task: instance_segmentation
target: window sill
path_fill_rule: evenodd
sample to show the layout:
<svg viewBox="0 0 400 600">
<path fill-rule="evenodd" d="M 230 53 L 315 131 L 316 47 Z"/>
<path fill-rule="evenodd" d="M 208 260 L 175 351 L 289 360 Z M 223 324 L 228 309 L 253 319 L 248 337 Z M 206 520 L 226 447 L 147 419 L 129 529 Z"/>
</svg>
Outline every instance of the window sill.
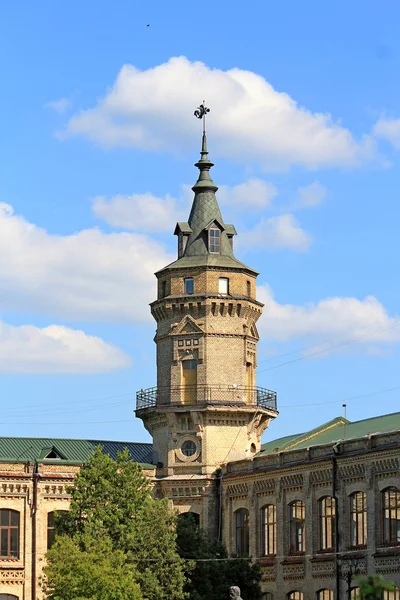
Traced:
<svg viewBox="0 0 400 600">
<path fill-rule="evenodd" d="M 281 563 L 283 565 L 296 564 L 300 564 L 304 562 L 305 554 L 303 553 L 299 554 L 287 556 Z"/>
<path fill-rule="evenodd" d="M 376 552 L 372 555 L 375 557 L 393 556 L 393 555 L 397 556 L 400 555 L 400 545 L 392 546 L 387 545 L 383 546 L 379 546 L 376 548 Z"/>
<path fill-rule="evenodd" d="M 270 555 L 268 556 L 261 556 L 259 559 L 259 564 L 262 565 L 272 565 L 276 564 L 277 560 L 275 555 Z"/>
<path fill-rule="evenodd" d="M 310 559 L 310 562 L 320 562 L 328 560 L 333 560 L 335 557 L 335 552 L 333 551 L 321 551 L 317 553 Z"/>
</svg>

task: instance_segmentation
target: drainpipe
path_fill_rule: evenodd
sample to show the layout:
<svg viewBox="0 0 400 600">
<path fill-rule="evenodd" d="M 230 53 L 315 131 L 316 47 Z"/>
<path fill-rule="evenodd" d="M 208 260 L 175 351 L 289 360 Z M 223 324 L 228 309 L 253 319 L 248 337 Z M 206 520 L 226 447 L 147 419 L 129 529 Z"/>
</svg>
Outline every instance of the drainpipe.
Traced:
<svg viewBox="0 0 400 600">
<path fill-rule="evenodd" d="M 33 479 L 33 495 L 31 512 L 32 520 L 32 579 L 32 600 L 36 600 L 36 564 L 37 560 L 36 549 L 37 546 L 36 541 L 36 526 L 37 510 L 38 488 L 38 482 L 40 475 L 38 471 L 38 465 L 36 461 L 34 463 L 32 479 Z"/>
<path fill-rule="evenodd" d="M 216 482 L 217 504 L 217 540 L 222 542 L 222 477 L 223 477 L 221 467 L 216 472 Z"/>
<path fill-rule="evenodd" d="M 333 446 L 332 465 L 332 496 L 335 502 L 335 578 L 336 596 L 336 600 L 340 600 L 340 581 L 338 565 L 338 555 L 340 546 L 339 533 L 339 507 L 337 495 L 337 455 L 340 454 L 340 441 Z"/>
</svg>

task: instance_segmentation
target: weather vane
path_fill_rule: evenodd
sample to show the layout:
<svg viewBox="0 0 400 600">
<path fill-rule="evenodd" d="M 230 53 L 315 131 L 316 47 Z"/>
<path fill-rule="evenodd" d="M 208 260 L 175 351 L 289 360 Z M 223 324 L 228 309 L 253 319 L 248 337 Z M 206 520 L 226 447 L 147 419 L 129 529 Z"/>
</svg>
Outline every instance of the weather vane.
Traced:
<svg viewBox="0 0 400 600">
<path fill-rule="evenodd" d="M 194 116 L 198 118 L 203 120 L 203 134 L 205 134 L 206 126 L 206 114 L 210 112 L 209 108 L 205 106 L 205 102 L 203 99 L 203 103 L 194 111 Z"/>
</svg>

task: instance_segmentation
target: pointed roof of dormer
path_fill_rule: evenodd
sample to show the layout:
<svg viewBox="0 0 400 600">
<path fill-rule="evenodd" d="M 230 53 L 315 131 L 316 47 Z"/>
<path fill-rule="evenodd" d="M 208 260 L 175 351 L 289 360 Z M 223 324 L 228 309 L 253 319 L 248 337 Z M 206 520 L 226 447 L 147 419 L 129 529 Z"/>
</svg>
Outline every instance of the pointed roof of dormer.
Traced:
<svg viewBox="0 0 400 600">
<path fill-rule="evenodd" d="M 168 269 L 201 266 L 211 266 L 223 268 L 233 268 L 247 271 L 257 276 L 257 272 L 239 261 L 234 257 L 232 239 L 236 232 L 234 225 L 224 223 L 216 195 L 218 188 L 211 177 L 210 170 L 214 165 L 209 159 L 208 154 L 206 133 L 203 129 L 202 143 L 199 161 L 195 165 L 199 170 L 199 176 L 193 188 L 194 196 L 188 222 L 178 222 L 175 229 L 175 235 L 182 235 L 185 239 L 183 254 L 173 263 L 164 268 Z M 219 252 L 210 252 L 210 229 L 219 229 Z"/>
</svg>

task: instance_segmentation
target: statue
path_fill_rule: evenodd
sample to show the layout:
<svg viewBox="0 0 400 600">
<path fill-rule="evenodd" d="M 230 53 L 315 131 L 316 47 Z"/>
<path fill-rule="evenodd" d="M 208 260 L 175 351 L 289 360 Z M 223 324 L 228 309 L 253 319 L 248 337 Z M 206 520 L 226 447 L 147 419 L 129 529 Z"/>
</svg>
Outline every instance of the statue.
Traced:
<svg viewBox="0 0 400 600">
<path fill-rule="evenodd" d="M 240 595 L 240 588 L 237 586 L 231 586 L 229 589 L 229 596 L 230 600 L 242 600 L 241 596 Z"/>
</svg>

